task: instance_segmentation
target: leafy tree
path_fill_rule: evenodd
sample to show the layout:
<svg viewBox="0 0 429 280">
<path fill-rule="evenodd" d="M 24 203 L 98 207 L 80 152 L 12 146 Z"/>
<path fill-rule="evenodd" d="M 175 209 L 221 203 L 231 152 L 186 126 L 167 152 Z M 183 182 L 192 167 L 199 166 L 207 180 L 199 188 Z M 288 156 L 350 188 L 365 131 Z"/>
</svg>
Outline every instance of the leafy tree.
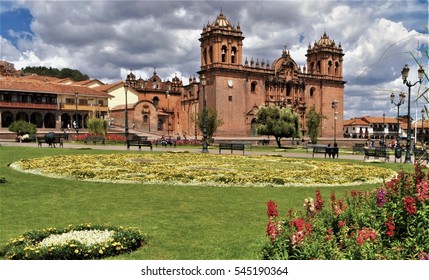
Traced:
<svg viewBox="0 0 429 280">
<path fill-rule="evenodd" d="M 307 122 L 306 124 L 308 132 L 308 136 L 309 136 L 312 143 L 315 144 L 317 143 L 319 131 L 321 124 L 323 116 L 321 114 L 317 113 L 314 106 L 312 106 L 307 112 L 306 116 Z"/>
<path fill-rule="evenodd" d="M 35 125 L 31 123 L 21 120 L 20 121 L 16 121 L 11 124 L 8 129 L 9 131 L 17 133 L 19 131 L 23 134 L 35 134 L 37 131 L 37 129 Z"/>
<path fill-rule="evenodd" d="M 25 73 L 32 73 L 37 74 L 41 76 L 46 76 L 60 78 L 70 78 L 74 80 L 75 81 L 79 81 L 88 80 L 89 76 L 80 72 L 79 70 L 72 69 L 68 68 L 64 68 L 60 70 L 59 69 L 50 67 L 48 68 L 44 66 L 36 66 L 32 67 L 26 67 L 21 69 Z"/>
<path fill-rule="evenodd" d="M 217 129 L 219 127 L 223 125 L 223 120 L 218 117 L 217 111 L 211 108 L 207 108 L 206 111 L 207 112 L 206 119 L 206 126 L 208 142 L 211 143 L 212 141 L 213 136 Z M 203 111 L 202 111 L 198 113 L 197 120 L 197 124 L 201 132 L 202 130 L 203 132 Z"/>
<path fill-rule="evenodd" d="M 258 112 L 256 116 L 256 130 L 259 135 L 270 135 L 274 136 L 276 141 L 279 148 L 281 148 L 281 138 L 301 138 L 301 133 L 299 127 L 299 117 L 296 113 L 292 112 L 290 107 L 281 108 L 273 105 L 260 107 Z"/>
<path fill-rule="evenodd" d="M 107 128 L 108 124 L 107 120 L 102 119 L 102 118 L 91 117 L 87 119 L 86 123 L 89 133 L 93 134 L 94 135 L 105 135 L 107 131 Z"/>
</svg>

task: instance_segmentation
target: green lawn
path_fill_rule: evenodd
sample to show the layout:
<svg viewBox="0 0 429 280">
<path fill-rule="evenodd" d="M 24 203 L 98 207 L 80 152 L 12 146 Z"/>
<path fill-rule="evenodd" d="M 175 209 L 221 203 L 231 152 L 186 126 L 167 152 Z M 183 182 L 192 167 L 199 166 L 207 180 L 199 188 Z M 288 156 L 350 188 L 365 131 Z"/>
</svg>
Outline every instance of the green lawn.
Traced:
<svg viewBox="0 0 429 280">
<path fill-rule="evenodd" d="M 260 250 L 266 241 L 265 228 L 267 222 L 266 209 L 266 202 L 271 199 L 277 202 L 280 216 L 285 216 L 290 208 L 301 209 L 305 197 L 314 196 L 315 187 L 267 188 L 231 188 L 156 185 L 97 183 L 48 178 L 19 172 L 9 168 L 8 164 L 19 159 L 54 155 L 83 153 L 87 154 L 116 153 L 121 151 L 36 148 L 28 147 L 10 147 L 0 146 L 0 177 L 5 177 L 6 183 L 0 185 L 0 247 L 12 238 L 16 237 L 29 230 L 50 227 L 65 227 L 70 224 L 90 223 L 95 224 L 110 224 L 118 226 L 137 227 L 143 230 L 148 236 L 148 244 L 139 250 L 130 254 L 115 257 L 115 259 L 142 259 L 169 260 L 194 259 L 198 260 L 217 259 L 223 260 L 238 259 L 260 259 Z M 333 188 L 321 188 L 323 199 L 328 200 Z M 342 194 L 352 188 L 344 187 L 335 187 L 336 194 Z M 376 165 L 399 169 L 405 166 L 386 163 Z M 353 189 L 371 190 L 375 187 L 368 185 Z M 410 164 L 405 168 L 413 168 Z"/>
</svg>

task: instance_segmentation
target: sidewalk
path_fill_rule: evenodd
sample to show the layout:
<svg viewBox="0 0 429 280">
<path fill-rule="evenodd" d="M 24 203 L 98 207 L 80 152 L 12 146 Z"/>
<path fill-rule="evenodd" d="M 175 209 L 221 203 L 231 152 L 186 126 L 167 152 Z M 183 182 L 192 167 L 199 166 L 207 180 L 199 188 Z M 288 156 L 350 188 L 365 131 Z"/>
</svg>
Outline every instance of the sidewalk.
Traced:
<svg viewBox="0 0 429 280">
<path fill-rule="evenodd" d="M 91 144 L 87 145 L 82 143 L 77 144 L 69 142 L 64 142 L 63 148 L 57 148 L 60 149 L 89 149 L 127 151 L 126 145 L 104 145 L 100 144 L 95 145 Z M 291 157 L 312 158 L 313 156 L 312 152 L 292 152 L 289 150 L 281 151 L 275 150 L 267 152 L 259 151 L 255 151 L 251 148 L 247 148 L 244 153 L 244 155 L 259 155 L 266 154 L 264 155 L 272 154 L 281 155 L 287 157 Z M 169 147 L 153 146 L 153 152 L 182 152 L 201 153 L 201 147 L 189 148 L 191 147 Z M 47 144 L 43 144 L 42 148 L 40 148 L 36 142 L 26 142 L 22 143 L 10 141 L 0 141 L 0 146 L 20 146 L 31 147 L 42 149 L 48 148 Z M 339 160 L 343 159 L 363 161 L 364 156 L 360 154 L 342 154 L 340 149 Z M 218 147 L 214 147 L 208 150 L 210 154 L 219 154 Z M 316 154 L 313 158 L 324 158 L 324 154 Z M 233 155 L 242 155 L 242 151 L 234 151 Z M 139 151 L 137 147 L 131 147 L 129 151 Z M 231 151 L 222 151 L 222 154 L 226 155 L 230 155 Z M 142 147 L 141 151 L 150 151 L 148 147 Z M 338 159 L 330 159 L 334 161 Z"/>
</svg>

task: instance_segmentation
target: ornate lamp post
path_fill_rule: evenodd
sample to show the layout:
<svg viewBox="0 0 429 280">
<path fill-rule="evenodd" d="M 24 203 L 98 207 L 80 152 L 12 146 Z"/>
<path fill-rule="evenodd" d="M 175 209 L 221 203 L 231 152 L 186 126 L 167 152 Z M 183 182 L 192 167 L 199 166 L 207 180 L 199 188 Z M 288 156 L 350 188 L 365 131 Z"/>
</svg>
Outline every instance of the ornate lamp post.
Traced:
<svg viewBox="0 0 429 280">
<path fill-rule="evenodd" d="M 397 138 L 396 136 L 397 143 L 397 147 L 399 144 L 399 131 L 400 127 L 399 120 L 399 108 L 403 103 L 404 105 L 405 97 L 405 93 L 401 92 L 399 95 L 399 102 L 394 102 L 395 96 L 396 95 L 392 92 L 390 96 L 391 103 L 395 105 L 397 108 L 397 128 L 398 126 L 397 133 Z"/>
<path fill-rule="evenodd" d="M 414 83 L 411 83 L 411 82 L 407 80 L 410 69 L 409 68 L 407 63 L 401 71 L 403 82 L 408 88 L 408 101 L 407 122 L 407 135 L 406 154 L 404 163 L 412 163 L 411 160 L 411 155 L 410 151 L 411 147 L 411 122 L 410 109 L 410 105 L 411 87 L 415 86 L 417 83 L 421 83 L 423 78 L 424 72 L 424 70 L 421 65 L 418 71 L 418 78 L 419 80 Z"/>
<path fill-rule="evenodd" d="M 424 118 L 425 110 L 423 109 L 421 110 L 422 120 L 422 125 L 421 138 L 421 142 L 423 148 L 424 142 Z"/>
<path fill-rule="evenodd" d="M 383 139 L 382 137 L 383 141 L 383 145 L 385 145 L 385 118 L 386 114 L 384 112 L 383 115 Z"/>
<path fill-rule="evenodd" d="M 202 149 L 202 153 L 208 153 L 207 132 L 206 121 L 207 116 L 206 107 L 206 102 L 205 91 L 206 79 L 204 73 L 201 77 L 201 84 L 203 88 L 203 138 Z"/>
<path fill-rule="evenodd" d="M 79 132 L 79 126 L 78 109 L 78 93 L 76 90 L 75 95 L 75 107 L 76 105 L 75 112 L 75 122 L 74 127 L 75 125 L 74 129 L 75 128 L 77 135 Z"/>
<path fill-rule="evenodd" d="M 336 143 L 336 128 L 337 112 L 336 110 L 338 105 L 338 100 L 333 100 L 332 103 L 332 107 L 334 110 L 334 147 Z"/>
<path fill-rule="evenodd" d="M 128 139 L 129 132 L 128 121 L 128 113 L 127 96 L 127 92 L 129 87 L 128 80 L 127 81 L 124 85 L 125 97 L 125 134 L 126 142 Z"/>
</svg>

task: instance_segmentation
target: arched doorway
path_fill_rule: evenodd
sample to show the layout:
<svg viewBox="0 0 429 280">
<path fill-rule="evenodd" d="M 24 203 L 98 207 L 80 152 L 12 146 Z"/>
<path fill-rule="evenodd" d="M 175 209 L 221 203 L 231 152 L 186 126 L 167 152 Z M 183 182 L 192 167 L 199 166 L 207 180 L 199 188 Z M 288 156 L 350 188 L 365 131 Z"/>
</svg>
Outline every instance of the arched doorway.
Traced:
<svg viewBox="0 0 429 280">
<path fill-rule="evenodd" d="M 8 127 L 12 124 L 14 120 L 13 115 L 11 112 L 7 111 L 1 114 L 2 120 L 1 119 L 2 127 Z"/>
<path fill-rule="evenodd" d="M 257 126 L 256 120 L 254 117 L 251 122 L 251 136 L 258 136 L 256 129 L 256 124 Z"/>
<path fill-rule="evenodd" d="M 23 111 L 19 112 L 16 115 L 16 116 L 15 120 L 18 121 L 22 120 L 23 121 L 29 122 L 29 118 L 27 113 L 25 112 L 21 112 Z"/>
<path fill-rule="evenodd" d="M 33 112 L 30 116 L 30 122 L 36 126 L 38 128 L 42 128 L 43 126 L 43 119 L 41 114 L 37 112 Z"/>
<path fill-rule="evenodd" d="M 61 116 L 61 129 L 70 129 L 72 126 L 71 116 L 67 113 L 63 113 Z"/>
<path fill-rule="evenodd" d="M 56 123 L 55 116 L 53 113 L 49 113 L 45 114 L 44 120 L 44 124 L 45 128 L 54 128 L 56 127 Z"/>
</svg>

